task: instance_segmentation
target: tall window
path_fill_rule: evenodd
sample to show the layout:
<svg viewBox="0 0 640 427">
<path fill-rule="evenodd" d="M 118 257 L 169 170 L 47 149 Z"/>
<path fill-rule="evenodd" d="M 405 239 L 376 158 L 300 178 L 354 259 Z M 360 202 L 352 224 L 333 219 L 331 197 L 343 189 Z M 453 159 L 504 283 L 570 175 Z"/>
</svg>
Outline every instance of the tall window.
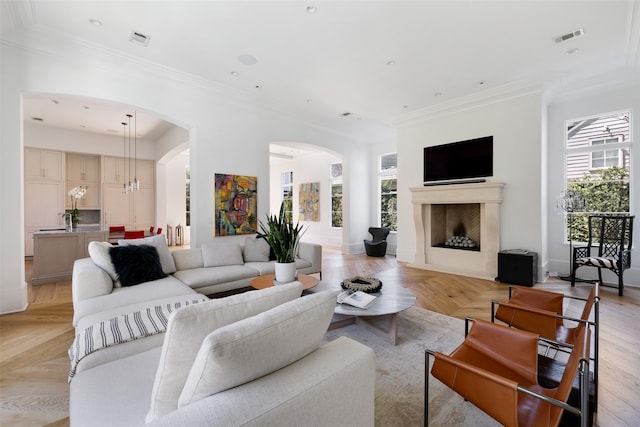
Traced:
<svg viewBox="0 0 640 427">
<path fill-rule="evenodd" d="M 185 181 L 185 185 L 186 185 L 185 189 L 186 205 L 185 203 L 186 209 L 186 227 L 190 226 L 190 166 L 188 165 L 186 166 Z"/>
<path fill-rule="evenodd" d="M 284 202 L 285 208 L 285 216 L 287 221 L 291 221 L 293 217 L 293 171 L 288 171 L 281 174 L 281 180 L 282 202 Z"/>
<path fill-rule="evenodd" d="M 381 227 L 388 227 L 393 231 L 397 231 L 397 152 L 380 156 L 379 173 L 380 203 L 380 221 Z"/>
<path fill-rule="evenodd" d="M 342 204 L 342 188 L 343 183 L 342 176 L 342 162 L 330 164 L 331 197 L 331 227 L 341 228 L 343 223 Z"/>
<path fill-rule="evenodd" d="M 629 171 L 631 155 L 632 136 L 630 132 L 630 111 L 623 111 L 591 117 L 569 120 L 566 125 L 565 170 L 567 179 L 565 188 L 576 193 L 585 207 L 573 212 L 570 224 L 573 224 L 573 240 L 586 241 L 588 232 L 587 227 L 587 218 L 589 214 L 626 214 L 630 212 L 630 186 Z"/>
</svg>

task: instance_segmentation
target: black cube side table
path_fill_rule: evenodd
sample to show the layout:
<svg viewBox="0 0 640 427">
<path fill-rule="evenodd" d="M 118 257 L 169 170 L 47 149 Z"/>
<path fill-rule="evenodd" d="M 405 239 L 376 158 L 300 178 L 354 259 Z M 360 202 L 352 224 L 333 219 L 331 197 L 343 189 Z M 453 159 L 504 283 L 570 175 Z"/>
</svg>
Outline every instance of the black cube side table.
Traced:
<svg viewBox="0 0 640 427">
<path fill-rule="evenodd" d="M 518 285 L 533 286 L 537 280 L 537 267 L 538 253 L 517 249 L 513 250 L 505 250 L 498 253 L 498 275 L 497 280 L 501 282 Z"/>
</svg>

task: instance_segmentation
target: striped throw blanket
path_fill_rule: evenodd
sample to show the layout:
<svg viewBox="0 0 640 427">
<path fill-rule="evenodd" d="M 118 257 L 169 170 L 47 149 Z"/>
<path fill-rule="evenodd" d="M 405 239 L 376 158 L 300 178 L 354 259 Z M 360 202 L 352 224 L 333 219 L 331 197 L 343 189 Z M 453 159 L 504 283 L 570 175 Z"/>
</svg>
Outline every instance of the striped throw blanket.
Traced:
<svg viewBox="0 0 640 427">
<path fill-rule="evenodd" d="M 78 333 L 68 352 L 71 363 L 68 382 L 70 382 L 75 375 L 78 363 L 86 356 L 98 350 L 122 343 L 165 332 L 170 314 L 177 309 L 209 300 L 203 296 L 189 296 L 181 300 L 159 305 L 151 306 L 132 313 L 125 314 L 91 325 Z"/>
</svg>

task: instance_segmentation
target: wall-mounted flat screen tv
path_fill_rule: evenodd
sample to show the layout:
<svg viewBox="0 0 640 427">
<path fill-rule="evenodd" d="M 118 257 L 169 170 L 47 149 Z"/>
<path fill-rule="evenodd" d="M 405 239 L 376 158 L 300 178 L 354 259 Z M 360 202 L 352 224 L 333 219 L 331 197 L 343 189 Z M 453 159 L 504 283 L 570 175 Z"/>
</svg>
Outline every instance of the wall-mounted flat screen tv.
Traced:
<svg viewBox="0 0 640 427">
<path fill-rule="evenodd" d="M 443 183 L 447 181 L 465 181 L 493 176 L 493 136 L 483 137 L 424 148 L 424 184 L 435 183 Z"/>
</svg>

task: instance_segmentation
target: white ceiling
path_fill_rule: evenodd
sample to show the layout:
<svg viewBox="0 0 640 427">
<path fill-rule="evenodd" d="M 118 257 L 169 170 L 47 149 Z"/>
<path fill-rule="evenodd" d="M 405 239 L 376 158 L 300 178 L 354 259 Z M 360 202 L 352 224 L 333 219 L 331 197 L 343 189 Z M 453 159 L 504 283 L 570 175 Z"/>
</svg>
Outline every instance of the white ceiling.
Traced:
<svg viewBox="0 0 640 427">
<path fill-rule="evenodd" d="M 640 66 L 640 5 L 635 0 L 579 0 L 365 1 L 188 1 L 118 1 L 2 0 L 2 39 L 20 45 L 25 30 L 44 38 L 48 36 L 63 37 L 119 55 L 131 56 L 244 93 L 251 93 L 296 110 L 327 118 L 394 123 L 399 118 L 465 97 L 489 96 L 511 85 L 534 82 L 542 87 L 594 76 L 622 68 L 637 70 Z M 41 115 L 49 124 L 104 133 L 108 129 L 116 129 L 122 119 L 109 115 L 109 105 L 78 99 L 55 104 L 49 99 L 30 99 L 25 104 L 25 119 Z M 138 118 L 139 133 L 164 132 L 168 123 L 147 121 L 144 115 Z M 557 44 L 553 38 L 583 28 L 585 35 Z M 149 36 L 147 48 L 128 41 L 133 31 Z M 244 64 L 242 54 L 256 58 L 255 65 Z M 309 5 L 316 6 L 316 13 L 306 12 Z M 102 25 L 93 25 L 89 20 L 99 20 Z M 97 114 L 83 122 L 89 112 Z M 125 114 L 118 105 L 117 116 Z"/>
</svg>

